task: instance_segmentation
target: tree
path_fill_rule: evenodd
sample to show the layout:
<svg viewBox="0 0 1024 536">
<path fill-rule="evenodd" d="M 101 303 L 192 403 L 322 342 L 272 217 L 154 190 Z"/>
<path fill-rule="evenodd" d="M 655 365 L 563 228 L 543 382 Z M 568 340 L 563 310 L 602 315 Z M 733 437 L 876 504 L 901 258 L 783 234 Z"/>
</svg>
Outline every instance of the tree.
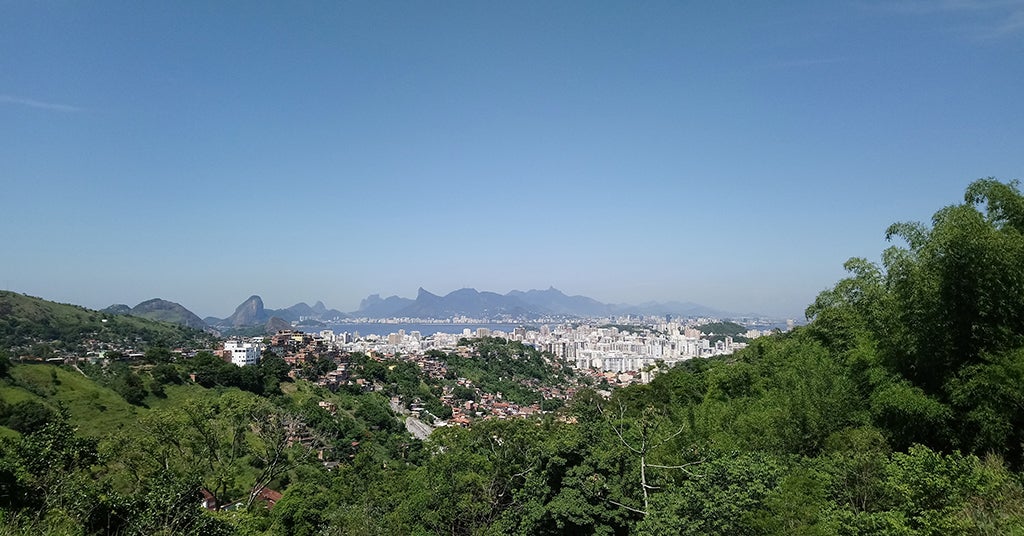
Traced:
<svg viewBox="0 0 1024 536">
<path fill-rule="evenodd" d="M 8 351 L 0 348 L 0 378 L 5 377 L 9 374 L 11 364 Z"/>
<path fill-rule="evenodd" d="M 258 365 L 257 365 L 264 379 L 266 392 L 271 393 L 279 392 L 279 385 L 283 382 L 291 381 L 289 374 L 291 367 L 285 360 L 269 351 L 265 351 Z"/>
<path fill-rule="evenodd" d="M 232 499 L 242 495 L 250 487 L 239 484 L 246 467 L 245 459 L 250 448 L 246 438 L 249 425 L 249 414 L 255 402 L 250 394 L 235 392 L 226 393 L 215 400 L 205 399 L 191 399 L 179 407 L 155 411 L 141 418 L 139 424 L 146 434 L 126 437 L 122 445 L 115 445 L 117 455 L 113 458 L 126 466 L 128 474 L 136 475 L 140 485 L 159 471 L 173 471 L 179 475 L 197 475 L 203 487 L 213 494 L 218 508 L 225 506 Z"/>
<path fill-rule="evenodd" d="M 942 208 L 932 218 L 931 226 L 912 222 L 895 223 L 886 232 L 887 239 L 899 239 L 905 245 L 888 247 L 882 255 L 882 268 L 861 259 L 853 259 L 846 264 L 853 275 L 820 295 L 807 312 L 814 321 L 810 330 L 824 340 L 843 341 L 830 347 L 851 354 L 858 348 L 863 350 L 861 385 L 869 386 L 873 418 L 889 435 L 894 447 L 901 448 L 920 441 L 936 448 L 956 446 L 1007 453 L 1015 463 L 1023 458 L 1020 445 L 1007 431 L 1007 420 L 989 397 L 971 395 L 994 395 L 1006 404 L 1016 397 L 999 379 L 999 371 L 1014 375 L 1013 352 L 1024 346 L 1024 199 L 1016 182 L 1002 183 L 990 178 L 972 182 L 966 190 L 963 203 Z"/>
<path fill-rule="evenodd" d="M 135 405 L 142 405 L 145 398 L 148 394 L 143 381 L 135 372 L 124 366 L 111 382 L 111 387 L 129 403 Z"/>
<path fill-rule="evenodd" d="M 950 390 L 953 403 L 964 411 L 962 425 L 967 431 L 966 436 L 972 441 L 966 445 L 976 452 L 993 452 L 1006 456 L 1011 463 L 1018 465 L 1024 462 L 1021 446 L 1024 442 L 1024 347 L 995 355 L 985 355 L 981 363 L 964 368 L 958 376 L 950 382 Z"/>
<path fill-rule="evenodd" d="M 639 487 L 642 494 L 643 510 L 609 499 L 610 502 L 626 509 L 646 516 L 650 511 L 650 496 L 653 491 L 661 489 L 648 475 L 648 469 L 676 470 L 692 477 L 698 476 L 689 469 L 696 465 L 703 463 L 702 459 L 675 465 L 664 465 L 651 462 L 652 456 L 663 446 L 674 440 L 684 432 L 685 428 L 681 427 L 673 431 L 664 429 L 666 421 L 656 415 L 653 407 L 645 408 L 641 415 L 633 419 L 626 419 L 626 408 L 620 405 L 619 419 L 610 426 L 623 446 L 637 457 L 639 472 Z"/>
<path fill-rule="evenodd" d="M 910 326 L 910 344 L 905 344 L 892 362 L 902 373 L 928 392 L 940 392 L 946 379 L 964 366 L 979 363 L 983 353 L 997 353 L 1024 345 L 1024 201 L 1015 182 L 1004 184 L 991 179 L 981 179 L 968 186 L 963 204 L 944 208 L 934 215 L 931 230 L 919 224 L 894 224 L 886 236 L 903 238 L 907 248 L 890 247 L 883 258 L 889 272 L 888 280 L 899 306 L 899 320 Z M 984 213 L 977 207 L 985 205 Z"/>
<path fill-rule="evenodd" d="M 458 385 L 457 385 L 453 388 L 452 395 L 455 400 L 466 401 L 476 401 L 479 397 L 474 389 Z"/>
<path fill-rule="evenodd" d="M 40 430 L 57 417 L 57 414 L 44 404 L 31 400 L 23 400 L 12 405 L 7 411 L 6 422 L 6 426 L 23 434 L 29 434 Z"/>
<path fill-rule="evenodd" d="M 265 399 L 241 391 L 229 391 L 214 399 L 191 399 L 179 407 L 154 411 L 142 417 L 139 425 L 146 433 L 129 435 L 113 445 L 111 457 L 124 468 L 119 472 L 137 476 L 137 486 L 144 490 L 144 482 L 168 470 L 182 478 L 194 478 L 214 496 L 218 509 L 238 500 L 247 508 L 256 501 L 260 492 L 287 472 L 307 461 L 322 443 L 297 414 L 275 406 Z"/>
<path fill-rule="evenodd" d="M 752 526 L 747 515 L 765 506 L 765 501 L 777 487 L 786 469 L 779 458 L 765 453 L 748 452 L 713 456 L 700 466 L 701 478 L 689 478 L 678 481 L 676 485 L 651 496 L 650 511 L 635 527 L 636 533 L 663 536 L 675 535 L 694 536 L 711 534 L 748 535 L 763 534 L 762 530 Z"/>
<path fill-rule="evenodd" d="M 199 534 L 215 536 L 228 536 L 236 533 L 227 522 L 213 517 L 197 506 L 201 500 L 199 480 L 192 475 L 184 475 L 171 471 L 161 470 L 147 478 L 141 491 L 123 500 L 128 506 L 124 522 L 127 527 L 125 533 L 142 535 L 155 534 Z"/>
<path fill-rule="evenodd" d="M 240 368 L 219 358 L 208 352 L 200 352 L 185 363 L 186 371 L 194 373 L 196 382 L 205 387 L 222 386 L 238 386 L 240 382 Z"/>
<path fill-rule="evenodd" d="M 744 522 L 764 534 L 783 536 L 826 536 L 839 533 L 837 523 L 829 514 L 830 504 L 826 496 L 827 486 L 827 475 L 805 468 L 798 469 L 782 478 L 777 488 L 766 495 L 760 508 L 744 516 Z"/>
<path fill-rule="evenodd" d="M 174 365 L 167 363 L 161 363 L 163 364 L 156 365 L 150 372 L 156 384 L 160 385 L 181 384 L 183 380 L 179 371 Z"/>
<path fill-rule="evenodd" d="M 272 533 L 288 534 L 299 536 L 313 536 L 326 533 L 328 513 L 332 507 L 332 503 L 329 491 L 322 486 L 310 483 L 300 482 L 288 488 L 281 499 L 275 506 L 273 510 L 273 521 L 271 527 Z"/>
<path fill-rule="evenodd" d="M 146 349 L 144 356 L 145 361 L 149 363 L 170 363 L 173 359 L 173 355 L 168 348 L 159 346 L 151 346 Z"/>
<path fill-rule="evenodd" d="M 314 381 L 330 371 L 335 369 L 336 365 L 332 359 L 318 355 L 304 362 L 299 373 L 302 378 Z"/>
<path fill-rule="evenodd" d="M 265 404 L 255 406 L 250 412 L 251 423 L 250 428 L 256 438 L 251 448 L 252 455 L 259 461 L 260 469 L 252 484 L 245 507 L 250 508 L 263 490 L 284 473 L 306 460 L 323 442 L 311 434 L 311 432 L 297 416 Z"/>
<path fill-rule="evenodd" d="M 829 471 L 832 476 L 834 489 L 832 493 L 840 504 L 848 508 L 854 513 L 869 512 L 881 509 L 885 502 L 885 490 L 883 486 L 890 454 L 890 448 L 881 432 L 870 427 L 846 429 L 829 437 L 826 443 L 824 458 L 829 465 Z"/>
<path fill-rule="evenodd" d="M 37 430 L 23 435 L 18 442 L 5 442 L 0 452 L 4 453 L 2 466 L 13 469 L 14 482 L 8 482 L 8 490 L 13 493 L 2 499 L 9 505 L 21 505 L 36 510 L 38 520 L 52 512 L 55 518 L 66 517 L 89 529 L 94 529 L 102 510 L 109 506 L 97 500 L 100 496 L 88 469 L 98 461 L 95 440 L 80 437 L 69 423 L 67 411 L 61 411 L 49 422 Z"/>
</svg>

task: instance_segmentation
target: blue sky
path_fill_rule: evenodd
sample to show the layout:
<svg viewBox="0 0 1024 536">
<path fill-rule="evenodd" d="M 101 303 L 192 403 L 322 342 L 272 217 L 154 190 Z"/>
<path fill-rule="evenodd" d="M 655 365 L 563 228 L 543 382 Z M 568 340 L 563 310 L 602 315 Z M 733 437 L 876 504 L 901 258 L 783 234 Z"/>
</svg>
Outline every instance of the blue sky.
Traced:
<svg viewBox="0 0 1024 536">
<path fill-rule="evenodd" d="M 843 276 L 842 263 L 851 256 L 879 257 L 890 222 L 929 219 L 935 210 L 960 200 L 969 181 L 985 176 L 1024 178 L 1024 0 L 853 2 L 78 2 L 0 2 L 0 233 L 4 246 L 0 285 L 8 289 L 94 308 L 163 296 L 204 315 L 226 316 L 247 296 L 260 293 L 269 308 L 322 300 L 332 307 L 352 311 L 368 293 L 413 297 L 420 286 L 440 295 L 465 286 L 500 292 L 552 287 L 610 302 L 687 300 L 729 310 L 795 316 L 821 291 Z"/>
</svg>

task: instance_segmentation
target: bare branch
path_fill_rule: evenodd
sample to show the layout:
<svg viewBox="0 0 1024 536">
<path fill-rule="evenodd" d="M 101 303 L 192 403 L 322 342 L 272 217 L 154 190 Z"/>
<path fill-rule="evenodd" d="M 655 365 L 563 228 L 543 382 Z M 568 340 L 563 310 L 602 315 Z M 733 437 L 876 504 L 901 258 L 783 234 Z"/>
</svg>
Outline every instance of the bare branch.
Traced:
<svg viewBox="0 0 1024 536">
<path fill-rule="evenodd" d="M 680 435 L 685 431 L 685 427 L 680 427 L 676 432 L 658 442 L 657 446 L 660 446 L 670 441 L 676 437 Z"/>
<path fill-rule="evenodd" d="M 672 466 L 659 465 L 655 464 L 647 464 L 648 467 L 652 467 L 666 469 L 683 469 L 690 466 L 697 465 L 704 463 L 707 460 L 698 460 L 700 461 L 690 462 L 685 464 Z"/>
<path fill-rule="evenodd" d="M 526 470 L 512 475 L 511 475 L 510 479 L 516 478 L 523 477 L 533 471 L 534 467 L 531 467 Z"/>
<path fill-rule="evenodd" d="M 623 435 L 619 428 L 612 424 L 612 429 L 616 434 L 620 440 L 621 443 L 634 453 L 638 454 L 642 454 L 641 450 L 636 449 L 625 440 Z"/>
<path fill-rule="evenodd" d="M 606 499 L 611 503 L 618 506 L 626 509 L 630 511 L 642 514 L 646 516 L 648 512 L 628 506 L 615 501 L 611 499 Z"/>
<path fill-rule="evenodd" d="M 691 466 L 701 464 L 705 462 L 705 460 L 700 460 L 698 461 L 692 462 L 680 465 L 670 466 L 654 464 L 647 464 L 647 467 L 651 467 L 656 468 L 663 469 L 680 470 L 689 475 L 693 477 L 699 478 L 705 476 L 693 472 L 686 468 Z"/>
</svg>

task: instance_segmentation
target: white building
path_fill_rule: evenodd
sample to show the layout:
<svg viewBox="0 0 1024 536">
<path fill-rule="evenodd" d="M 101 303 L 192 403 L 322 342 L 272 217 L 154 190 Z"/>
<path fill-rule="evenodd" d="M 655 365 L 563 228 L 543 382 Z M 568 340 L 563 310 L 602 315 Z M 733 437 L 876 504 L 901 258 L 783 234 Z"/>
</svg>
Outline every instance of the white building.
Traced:
<svg viewBox="0 0 1024 536">
<path fill-rule="evenodd" d="M 224 351 L 230 354 L 232 364 L 239 366 L 256 365 L 259 361 L 262 350 L 262 344 L 257 342 L 245 342 L 241 340 L 232 339 L 225 342 Z"/>
</svg>

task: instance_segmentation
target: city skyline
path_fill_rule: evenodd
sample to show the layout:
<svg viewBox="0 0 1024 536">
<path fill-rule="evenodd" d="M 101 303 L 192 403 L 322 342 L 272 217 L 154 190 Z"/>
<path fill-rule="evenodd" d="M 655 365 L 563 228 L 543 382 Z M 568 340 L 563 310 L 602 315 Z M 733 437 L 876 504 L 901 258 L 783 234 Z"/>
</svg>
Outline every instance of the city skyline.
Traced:
<svg viewBox="0 0 1024 536">
<path fill-rule="evenodd" d="M 844 276 L 842 265 L 850 256 L 879 260 L 887 226 L 898 221 L 929 221 L 936 208 L 960 202 L 968 182 L 989 175 L 1005 181 L 1024 177 L 1024 105 L 1017 94 L 1024 78 L 1024 2 L 791 2 L 757 6 L 590 2 L 447 3 L 436 5 L 398 2 L 300 6 L 188 2 L 127 7 L 114 3 L 9 3 L 0 7 L 0 180 L 6 201 L 0 220 L 5 252 L 0 275 L 2 288 L 94 308 L 158 297 L 180 303 L 202 316 L 225 316 L 243 299 L 257 293 L 273 308 L 317 300 L 350 312 L 370 293 L 414 298 L 419 286 L 441 295 L 463 287 L 494 292 L 554 288 L 610 303 L 688 301 L 730 311 L 797 318 L 816 295 Z"/>
</svg>

